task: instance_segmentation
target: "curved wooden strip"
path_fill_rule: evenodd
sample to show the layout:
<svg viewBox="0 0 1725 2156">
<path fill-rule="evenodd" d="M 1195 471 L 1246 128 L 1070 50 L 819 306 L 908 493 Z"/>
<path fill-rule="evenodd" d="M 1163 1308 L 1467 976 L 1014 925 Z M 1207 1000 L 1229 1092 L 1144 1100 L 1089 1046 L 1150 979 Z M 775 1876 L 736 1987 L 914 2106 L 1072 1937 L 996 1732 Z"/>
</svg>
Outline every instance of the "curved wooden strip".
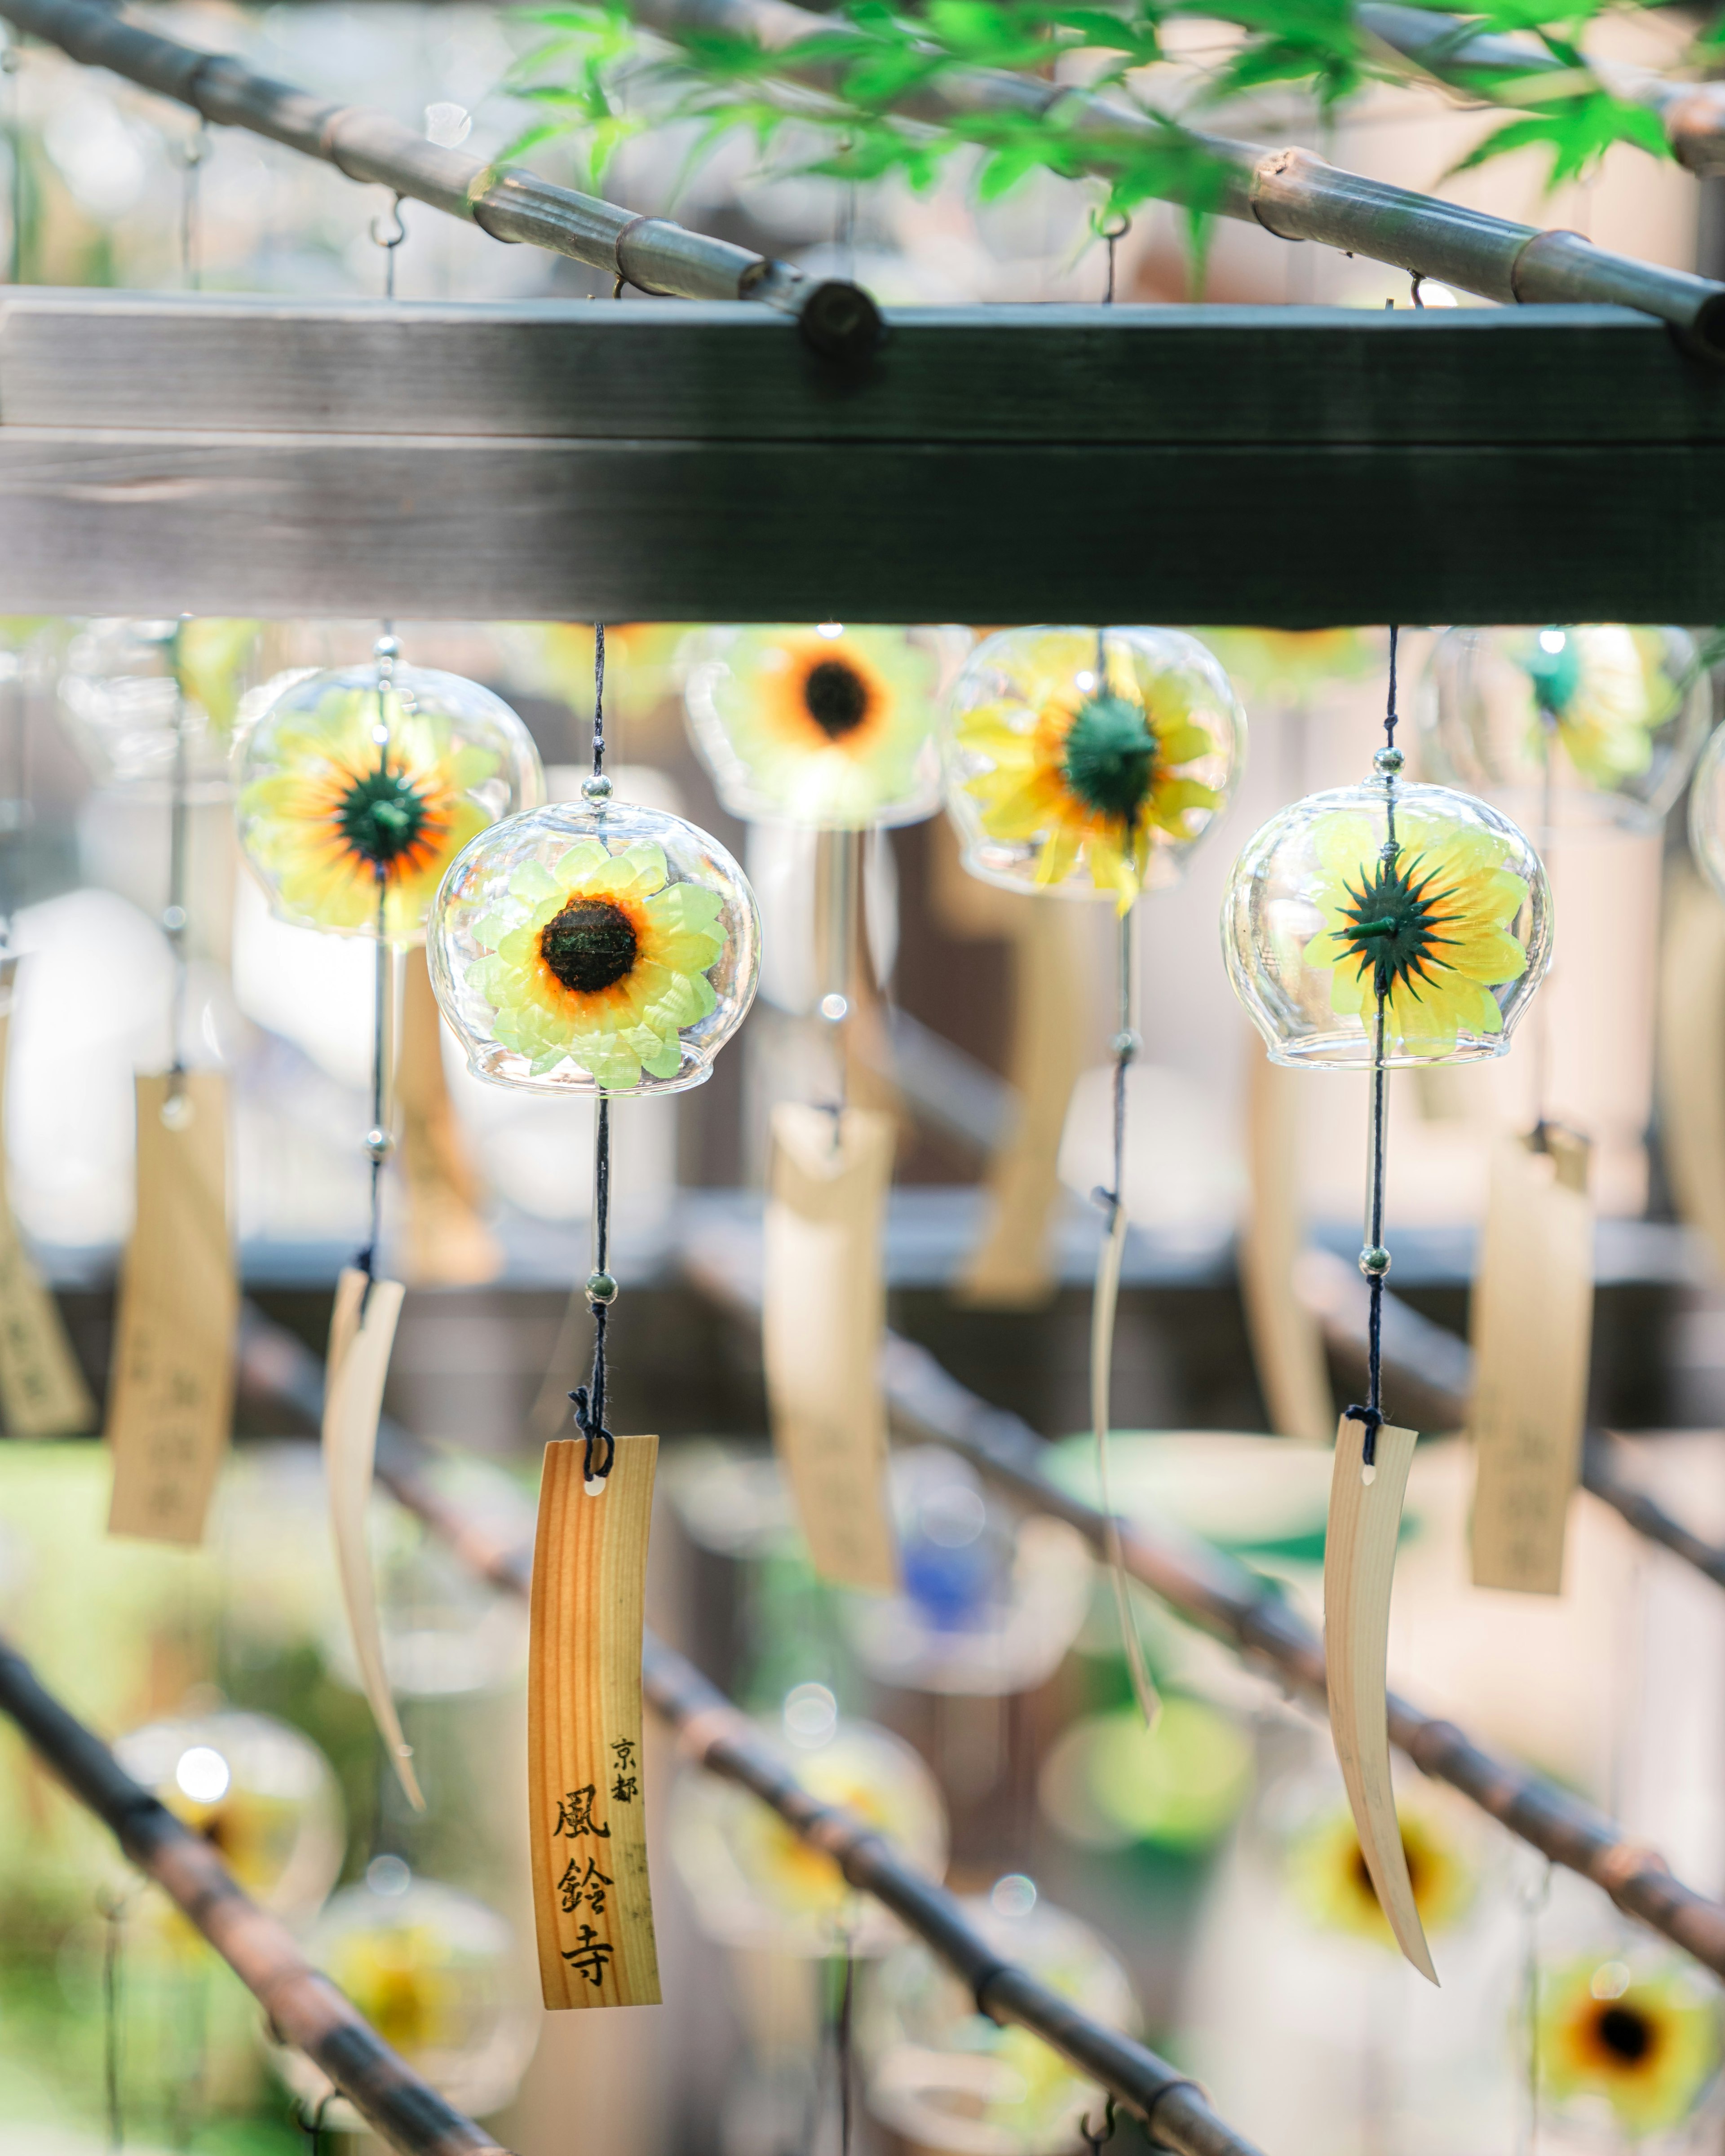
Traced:
<svg viewBox="0 0 1725 2156">
<path fill-rule="evenodd" d="M 1432 1983 L 1438 1983 L 1413 1894 L 1391 1784 L 1387 1694 L 1387 1650 L 1390 1596 L 1403 1502 L 1417 1434 L 1387 1426 L 1378 1430 L 1374 1471 L 1363 1469 L 1364 1424 L 1343 1417 L 1338 1427 L 1325 1547 L 1324 1593 L 1327 1697 L 1332 1738 L 1366 1865 L 1381 1907 L 1406 1958 Z"/>
<path fill-rule="evenodd" d="M 404 1289 L 399 1282 L 371 1279 L 357 1267 L 347 1267 L 340 1276 L 332 1313 L 327 1378 L 321 1424 L 322 1451 L 340 1581 L 363 1688 L 402 1787 L 416 1810 L 425 1808 L 395 1707 L 383 1659 L 373 1573 L 366 1529 L 381 1402 Z"/>
</svg>

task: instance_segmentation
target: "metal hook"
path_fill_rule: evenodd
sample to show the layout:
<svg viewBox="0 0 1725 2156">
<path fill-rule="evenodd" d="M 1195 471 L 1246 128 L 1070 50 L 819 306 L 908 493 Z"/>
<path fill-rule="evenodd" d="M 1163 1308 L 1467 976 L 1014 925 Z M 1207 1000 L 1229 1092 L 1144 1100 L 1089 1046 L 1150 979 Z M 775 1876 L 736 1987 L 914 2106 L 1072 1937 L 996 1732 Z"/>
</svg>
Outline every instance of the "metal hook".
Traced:
<svg viewBox="0 0 1725 2156">
<path fill-rule="evenodd" d="M 1112 305 L 1116 298 L 1116 251 L 1118 242 L 1132 229 L 1132 218 L 1125 213 L 1103 213 L 1092 210 L 1091 216 L 1091 230 L 1106 244 L 1107 270 L 1103 304 Z"/>
<path fill-rule="evenodd" d="M 1422 285 L 1425 280 L 1423 273 L 1413 273 L 1411 276 L 1410 293 L 1413 305 L 1416 310 L 1424 311 L 1425 304 L 1421 295 Z"/>
<path fill-rule="evenodd" d="M 408 236 L 402 213 L 403 196 L 398 192 L 393 197 L 389 215 L 389 223 L 387 228 L 382 217 L 373 218 L 370 227 L 370 235 L 374 244 L 386 250 L 386 274 L 385 296 L 393 300 L 395 295 L 395 253 Z"/>
</svg>

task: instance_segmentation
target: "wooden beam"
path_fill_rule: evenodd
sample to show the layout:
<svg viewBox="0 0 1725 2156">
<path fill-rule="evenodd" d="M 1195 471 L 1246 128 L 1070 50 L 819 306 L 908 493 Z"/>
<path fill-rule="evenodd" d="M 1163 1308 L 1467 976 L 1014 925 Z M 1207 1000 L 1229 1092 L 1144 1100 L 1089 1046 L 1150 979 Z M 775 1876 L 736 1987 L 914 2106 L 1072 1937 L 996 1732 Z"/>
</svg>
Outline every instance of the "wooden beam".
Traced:
<svg viewBox="0 0 1725 2156">
<path fill-rule="evenodd" d="M 1624 311 L 1575 308 L 1373 314 L 1342 310 L 1034 307 L 900 311 L 868 363 L 840 372 L 814 356 L 786 317 L 749 305 L 576 302 L 452 306 L 63 293 L 21 292 L 0 303 L 0 611 L 143 611 L 580 619 L 1178 619 L 1306 625 L 1343 620 L 1711 619 L 1725 583 L 1725 376 L 1685 356 L 1662 327 Z"/>
</svg>

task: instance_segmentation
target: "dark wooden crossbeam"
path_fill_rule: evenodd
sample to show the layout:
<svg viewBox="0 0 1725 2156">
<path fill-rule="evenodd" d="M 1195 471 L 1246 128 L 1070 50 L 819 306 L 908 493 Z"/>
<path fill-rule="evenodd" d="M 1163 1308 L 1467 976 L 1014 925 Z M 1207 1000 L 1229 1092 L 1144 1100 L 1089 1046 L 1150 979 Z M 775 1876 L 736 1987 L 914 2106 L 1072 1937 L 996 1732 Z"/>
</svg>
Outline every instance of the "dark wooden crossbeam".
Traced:
<svg viewBox="0 0 1725 2156">
<path fill-rule="evenodd" d="M 1319 309 L 1009 306 L 894 311 L 880 350 L 849 370 L 812 353 L 789 320 L 756 305 L 644 301 L 393 305 L 21 290 L 0 302 L 0 610 L 489 618 L 1190 620 L 1304 626 L 1367 620 L 1712 619 L 1725 583 L 1725 375 L 1684 354 L 1665 327 L 1627 311 L 1564 307 L 1379 313 Z"/>
</svg>

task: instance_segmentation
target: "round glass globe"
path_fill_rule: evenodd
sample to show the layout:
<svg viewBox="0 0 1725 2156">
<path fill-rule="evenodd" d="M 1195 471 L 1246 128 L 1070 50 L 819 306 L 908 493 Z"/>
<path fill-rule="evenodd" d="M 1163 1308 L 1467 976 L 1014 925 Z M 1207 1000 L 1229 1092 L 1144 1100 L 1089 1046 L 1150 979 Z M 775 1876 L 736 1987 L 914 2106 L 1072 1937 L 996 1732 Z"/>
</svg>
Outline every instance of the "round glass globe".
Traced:
<svg viewBox="0 0 1725 2156">
<path fill-rule="evenodd" d="M 685 700 L 691 737 L 726 809 L 742 819 L 824 828 L 858 829 L 906 824 L 932 815 L 940 803 L 939 708 L 941 694 L 971 640 L 965 630 L 855 626 L 829 624 L 720 628 L 698 633 L 684 646 Z"/>
<path fill-rule="evenodd" d="M 855 1893 L 832 1859 L 798 1840 L 775 1815 L 736 1786 L 691 1767 L 674 1784 L 669 1815 L 671 1853 L 705 1933 L 728 1946 L 805 1957 L 829 1956 L 844 1938 L 855 1954 L 878 1955 L 904 1936 L 883 1905 Z M 819 1801 L 846 1807 L 880 1830 L 916 1871 L 937 1881 L 945 1871 L 948 1847 L 947 1820 L 938 1788 L 920 1756 L 892 1733 L 869 1723 L 839 1719 L 832 1696 L 824 1686 L 807 1684 L 789 1694 L 783 1722 L 765 1731 L 803 1787 Z"/>
<path fill-rule="evenodd" d="M 193 617 L 187 619 L 96 619 L 83 625 L 70 642 L 59 680 L 59 705 L 64 722 L 92 774 L 102 783 L 172 783 L 180 769 L 193 799 L 220 798 L 228 790 L 229 756 L 240 703 L 258 669 L 260 624 L 254 621 Z"/>
<path fill-rule="evenodd" d="M 1140 891 L 1176 882 L 1189 855 L 1224 807 L 1244 757 L 1245 717 L 1225 670 L 1203 644 L 1182 632 L 1150 628 L 1022 627 L 990 635 L 969 656 L 947 700 L 945 743 L 947 801 L 968 870 L 987 882 L 1129 904 Z"/>
<path fill-rule="evenodd" d="M 294 924 L 409 945 L 424 939 L 426 916 L 444 872 L 461 849 L 489 824 L 543 799 L 543 777 L 532 738 L 520 717 L 490 690 L 456 675 L 384 662 L 295 677 L 247 735 L 239 778 L 239 819 L 241 845 L 279 917 Z"/>
<path fill-rule="evenodd" d="M 759 967 L 759 916 L 752 888 L 734 859 L 706 833 L 670 814 L 610 800 L 555 804 L 509 819 L 469 844 L 446 875 L 430 922 L 427 949 L 435 995 L 477 1075 L 499 1084 L 556 1094 L 670 1093 L 705 1082 L 716 1055 L 744 1019 L 755 995 Z"/>
<path fill-rule="evenodd" d="M 1381 1062 L 1386 1067 L 1498 1056 L 1550 963 L 1552 924 L 1549 891 L 1539 859 L 1518 827 L 1487 803 L 1446 788 L 1384 779 L 1308 797 L 1280 812 L 1252 836 L 1235 865 L 1224 897 L 1221 931 L 1230 980 L 1276 1062 L 1354 1069 L 1378 1060 L 1376 984 L 1381 966 L 1386 986 Z M 1395 844 L 1387 857 L 1393 814 Z"/>
<path fill-rule="evenodd" d="M 1078 2146 L 1078 2127 L 1088 2112 L 1100 2120 L 1105 2094 L 1029 2031 L 997 2024 L 978 2012 L 973 1996 L 919 1941 L 894 1950 L 868 1977 L 859 2025 L 870 2109 L 911 2148 L 959 2152 L 959 2156 L 1038 2156 Z M 1014 1874 L 998 1881 L 991 1894 L 963 1901 L 964 1914 L 1003 1959 L 1023 1967 L 1081 2011 L 1117 2031 L 1136 2035 L 1142 2024 L 1125 1968 L 1096 1932 L 1077 1917 L 1040 1899 L 1029 1878 Z"/>
<path fill-rule="evenodd" d="M 185 1823 L 213 1844 L 242 1887 L 264 1907 L 284 1916 L 308 1917 L 320 1906 L 341 1870 L 346 1830 L 338 1784 L 321 1751 L 299 1730 L 265 1715 L 225 1711 L 197 1717 L 156 1721 L 119 1738 L 113 1748 L 121 1766 Z"/>
<path fill-rule="evenodd" d="M 1551 822 L 1558 825 L 1602 821 L 1645 830 L 1660 823 L 1681 793 L 1711 720 L 1712 690 L 1692 638 L 1681 628 L 1599 624 L 1507 628 L 1452 628 L 1437 640 L 1416 701 L 1420 769 L 1432 779 L 1484 795 L 1535 830 L 1543 824 L 1548 777 Z"/>
<path fill-rule="evenodd" d="M 536 2047 L 542 2015 L 514 1932 L 506 1919 L 474 1896 L 413 1876 L 398 1857 L 374 1858 L 363 1880 L 331 1897 L 305 1938 L 305 1953 L 408 2065 L 457 2109 L 483 2118 L 511 2101 Z M 310 2112 L 328 2099 L 331 2086 L 316 2066 L 301 2052 L 279 2047 L 272 2051 L 278 2072 Z M 352 2133 L 362 2125 L 343 2099 L 324 2112 L 325 2125 Z"/>
</svg>

